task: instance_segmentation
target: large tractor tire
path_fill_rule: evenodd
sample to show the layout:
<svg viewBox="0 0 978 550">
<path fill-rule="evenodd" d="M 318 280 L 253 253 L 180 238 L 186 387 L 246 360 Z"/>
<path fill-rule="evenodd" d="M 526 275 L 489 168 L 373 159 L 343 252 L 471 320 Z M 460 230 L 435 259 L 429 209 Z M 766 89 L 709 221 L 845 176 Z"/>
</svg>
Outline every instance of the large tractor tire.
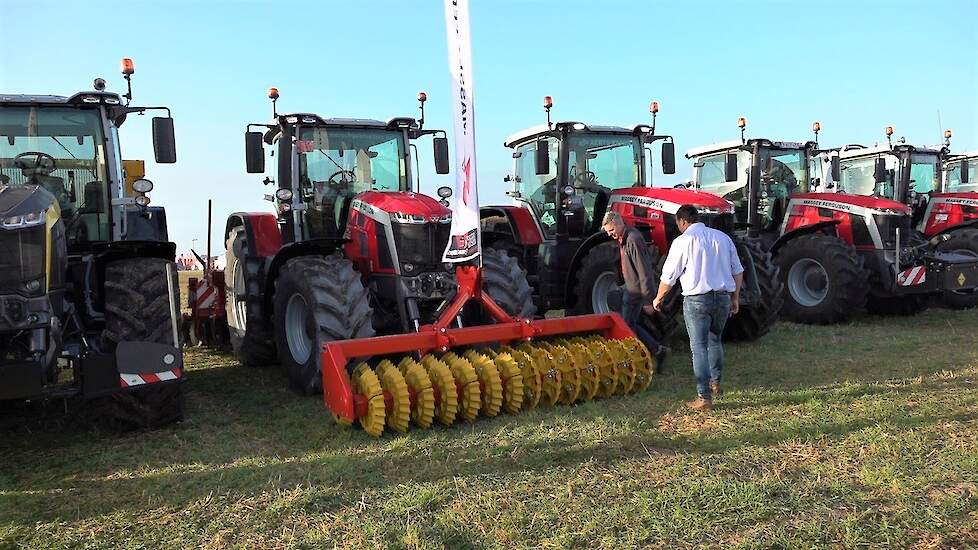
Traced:
<svg viewBox="0 0 978 550">
<path fill-rule="evenodd" d="M 180 348 L 179 331 L 175 337 L 174 323 L 181 322 L 173 316 L 179 314 L 179 286 L 174 262 L 157 258 L 137 258 L 110 262 L 105 269 L 105 329 L 102 337 L 112 350 L 121 341 L 132 341 L 165 344 Z M 184 408 L 182 382 L 148 384 L 137 389 L 111 395 L 107 401 L 110 420 L 114 427 L 124 430 L 154 429 L 183 419 Z"/>
<path fill-rule="evenodd" d="M 369 295 L 352 263 L 337 252 L 328 256 L 300 256 L 286 261 L 279 272 L 275 282 L 274 307 L 274 333 L 279 360 L 287 372 L 291 388 L 300 394 L 309 395 L 323 391 L 319 351 L 326 342 L 375 336 L 375 332 L 371 322 L 372 310 L 369 304 Z"/>
<path fill-rule="evenodd" d="M 621 312 L 621 288 L 618 283 L 620 276 L 619 267 L 621 262 L 619 248 L 616 243 L 609 241 L 598 245 L 591 249 L 583 260 L 576 274 L 576 283 L 573 290 L 575 300 L 570 312 L 574 314 L 606 313 L 614 311 Z M 642 314 L 640 321 L 642 325 L 657 341 L 661 342 L 669 338 L 678 327 L 677 315 L 681 309 L 682 299 L 678 284 L 664 301 L 662 311 L 652 315 Z M 663 261 L 655 246 L 650 246 L 649 251 L 655 270 L 652 278 L 657 286 Z"/>
<path fill-rule="evenodd" d="M 259 277 L 262 263 L 257 259 L 248 259 L 246 253 L 249 245 L 244 227 L 235 227 L 229 234 L 226 244 L 226 264 L 225 269 L 227 316 L 229 323 L 229 338 L 233 353 L 244 366 L 265 366 L 274 364 L 277 360 L 273 334 L 268 324 L 263 302 L 263 294 Z"/>
<path fill-rule="evenodd" d="M 882 297 L 870 295 L 866 305 L 867 311 L 872 314 L 884 316 L 911 316 L 921 312 L 928 308 L 929 298 L 927 295 L 916 295 L 894 296 Z"/>
<path fill-rule="evenodd" d="M 503 310 L 515 317 L 532 319 L 537 309 L 533 303 L 532 290 L 527 280 L 526 274 L 520 266 L 517 259 L 503 250 L 487 248 L 482 250 L 483 270 L 483 281 L 484 289 Z M 490 322 L 489 318 L 484 318 L 482 322 Z"/>
<path fill-rule="evenodd" d="M 775 260 L 779 267 L 785 298 L 781 316 L 792 321 L 811 324 L 827 324 L 845 322 L 866 304 L 868 293 L 868 271 L 864 269 L 855 249 L 837 238 L 822 234 L 801 235 L 785 244 L 778 251 Z"/>
<path fill-rule="evenodd" d="M 978 255 L 978 229 L 972 228 L 964 228 L 952 232 L 949 239 L 938 245 L 938 250 L 945 252 L 953 252 Z M 943 298 L 943 304 L 952 309 L 966 309 L 978 306 L 978 292 L 972 291 L 945 291 Z"/>
<path fill-rule="evenodd" d="M 739 312 L 727 321 L 724 332 L 724 339 L 731 341 L 753 341 L 766 334 L 778 319 L 784 302 L 783 287 L 779 274 L 778 266 L 774 262 L 770 253 L 765 250 L 758 241 L 754 240 L 740 241 L 738 249 L 742 250 L 747 257 L 740 258 L 746 270 L 750 268 L 747 261 L 752 262 L 760 291 L 760 302 L 747 307 L 742 306 Z"/>
</svg>

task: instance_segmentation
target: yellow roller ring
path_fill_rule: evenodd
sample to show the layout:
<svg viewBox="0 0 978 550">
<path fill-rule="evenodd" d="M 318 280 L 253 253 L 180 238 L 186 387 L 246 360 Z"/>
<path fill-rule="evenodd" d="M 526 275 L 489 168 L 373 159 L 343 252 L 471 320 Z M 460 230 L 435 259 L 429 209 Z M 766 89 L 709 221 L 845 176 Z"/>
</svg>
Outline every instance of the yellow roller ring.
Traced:
<svg viewBox="0 0 978 550">
<path fill-rule="evenodd" d="M 400 361 L 398 368 L 405 380 L 408 387 L 415 395 L 415 401 L 411 411 L 411 419 L 417 427 L 426 428 L 430 426 L 434 418 L 435 410 L 434 392 L 431 380 L 426 370 L 411 357 L 407 356 Z"/>
<path fill-rule="evenodd" d="M 636 374 L 635 381 L 632 390 L 634 392 L 644 391 L 651 383 L 654 370 L 654 361 L 645 345 L 636 338 L 630 338 L 622 341 L 625 347 L 634 370 Z"/>
<path fill-rule="evenodd" d="M 615 363 L 618 379 L 617 394 L 625 394 L 630 392 L 634 385 L 636 374 L 627 351 L 620 340 L 611 339 L 607 341 L 607 346 Z"/>
<path fill-rule="evenodd" d="M 433 355 L 427 355 L 422 358 L 421 364 L 425 368 L 434 388 L 438 390 L 439 396 L 435 403 L 435 418 L 441 424 L 447 426 L 452 424 L 456 418 L 458 407 L 457 391 L 454 378 L 448 366 Z"/>
<path fill-rule="evenodd" d="M 577 343 L 566 345 L 574 355 L 576 364 L 581 381 L 581 391 L 578 399 L 584 401 L 591 401 L 595 396 L 599 388 L 600 378 L 596 361 L 588 348 Z"/>
<path fill-rule="evenodd" d="M 361 363 L 355 369 L 352 381 L 355 394 L 361 395 L 367 399 L 367 410 L 365 416 L 359 418 L 358 421 L 365 432 L 375 437 L 382 435 L 385 422 L 385 404 L 383 391 L 377 376 L 366 363 Z"/>
<path fill-rule="evenodd" d="M 536 407 L 540 400 L 542 381 L 542 373 L 539 371 L 535 362 L 530 356 L 523 352 L 506 346 L 500 348 L 498 354 L 508 354 L 513 360 L 519 370 L 522 379 L 523 391 L 522 407 L 526 409 L 531 409 Z"/>
<path fill-rule="evenodd" d="M 560 397 L 562 384 L 562 373 L 557 367 L 554 359 L 549 352 L 545 349 L 528 344 L 523 344 L 517 349 L 529 356 L 534 363 L 541 377 L 540 394 L 539 403 L 548 406 L 552 406 L 556 404 Z"/>
<path fill-rule="evenodd" d="M 492 359 L 485 355 L 468 349 L 464 354 L 464 358 L 470 362 L 475 370 L 481 386 L 482 414 L 488 417 L 497 416 L 502 407 L 503 399 L 503 389 L 501 377 Z"/>
<path fill-rule="evenodd" d="M 603 339 L 594 339 L 588 341 L 586 344 L 597 367 L 599 378 L 598 389 L 596 395 L 598 397 L 606 398 L 615 394 L 618 384 L 618 375 L 615 361 L 610 352 Z"/>
<path fill-rule="evenodd" d="M 404 377 L 390 360 L 382 360 L 374 370 L 380 381 L 382 390 L 392 396 L 392 407 L 386 411 L 386 425 L 394 430 L 402 433 L 407 431 L 411 416 L 410 405 L 410 397 Z"/>
<path fill-rule="evenodd" d="M 475 370 L 469 361 L 450 352 L 442 355 L 441 360 L 447 364 L 456 382 L 461 388 L 458 405 L 458 415 L 463 419 L 470 422 L 475 420 L 482 406 L 479 380 Z"/>
<path fill-rule="evenodd" d="M 511 414 L 518 413 L 524 400 L 524 388 L 523 377 L 519 368 L 512 355 L 505 353 L 497 353 L 494 358 L 494 363 L 498 371 L 503 384 L 503 400 L 502 409 Z"/>
<path fill-rule="evenodd" d="M 558 403 L 566 405 L 573 404 L 578 398 L 581 388 L 581 377 L 575 364 L 574 358 L 570 351 L 566 347 L 558 345 L 554 345 L 547 342 L 543 342 L 538 345 L 548 350 L 553 358 L 556 368 L 561 372 L 562 380 L 561 391 Z"/>
</svg>

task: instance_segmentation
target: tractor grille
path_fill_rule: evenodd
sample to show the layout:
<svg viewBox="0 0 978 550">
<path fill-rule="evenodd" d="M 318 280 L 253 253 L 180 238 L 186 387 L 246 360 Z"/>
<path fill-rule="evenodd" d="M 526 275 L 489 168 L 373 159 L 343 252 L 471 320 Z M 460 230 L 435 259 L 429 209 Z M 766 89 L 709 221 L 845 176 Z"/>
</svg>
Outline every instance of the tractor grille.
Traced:
<svg viewBox="0 0 978 550">
<path fill-rule="evenodd" d="M 906 215 L 883 215 L 875 214 L 874 219 L 876 224 L 884 246 L 894 246 L 896 241 L 896 229 L 900 230 L 900 238 L 902 243 L 908 243 L 912 237 L 911 226 L 911 217 Z"/>
<path fill-rule="evenodd" d="M 700 220 L 705 225 L 723 232 L 729 235 L 733 234 L 735 229 L 734 222 L 734 217 L 733 213 L 712 214 L 706 214 L 700 213 Z"/>
<path fill-rule="evenodd" d="M 41 278 L 45 275 L 45 226 L 43 225 L 11 230 L 0 229 L 0 292 L 20 290 L 25 281 Z"/>
<path fill-rule="evenodd" d="M 414 272 L 438 270 L 442 263 L 442 255 L 449 241 L 451 224 L 447 223 L 426 223 L 422 224 L 406 223 L 393 223 L 394 246 L 400 263 L 412 263 L 415 267 Z"/>
</svg>

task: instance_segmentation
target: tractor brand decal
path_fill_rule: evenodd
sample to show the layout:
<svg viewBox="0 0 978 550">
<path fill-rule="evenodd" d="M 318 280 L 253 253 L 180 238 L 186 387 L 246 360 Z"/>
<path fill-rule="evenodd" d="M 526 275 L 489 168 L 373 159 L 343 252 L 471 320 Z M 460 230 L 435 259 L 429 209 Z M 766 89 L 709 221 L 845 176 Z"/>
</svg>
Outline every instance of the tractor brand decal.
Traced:
<svg viewBox="0 0 978 550">
<path fill-rule="evenodd" d="M 361 211 L 369 215 L 374 215 L 375 211 L 374 207 L 358 199 L 354 199 L 352 202 L 351 207 L 355 210 Z"/>
<path fill-rule="evenodd" d="M 821 208 L 825 208 L 850 212 L 854 211 L 854 206 L 848 204 L 831 201 L 812 199 L 804 199 L 800 201 L 802 205 L 808 206 L 812 206 Z"/>
<path fill-rule="evenodd" d="M 173 380 L 179 379 L 182 375 L 182 370 L 178 368 L 171 370 L 155 373 L 133 374 L 128 374 L 120 373 L 120 387 L 124 388 L 141 385 Z"/>
<path fill-rule="evenodd" d="M 942 203 L 947 204 L 954 204 L 961 205 L 978 207 L 978 199 L 972 199 L 953 197 L 936 197 L 932 199 L 932 203 L 938 204 Z"/>
<path fill-rule="evenodd" d="M 672 214 L 676 213 L 681 205 L 674 203 L 653 199 L 646 197 L 630 195 L 615 195 L 611 201 L 612 204 L 619 202 L 627 203 L 649 208 L 655 210 L 663 211 Z"/>
<path fill-rule="evenodd" d="M 443 254 L 443 262 L 459 262 L 478 258 L 480 254 L 480 223 L 475 146 L 475 117 L 468 0 L 445 0 L 444 5 L 449 58 L 449 65 L 452 81 L 452 100 L 454 117 L 455 173 L 455 199 L 452 203 L 451 237 Z"/>
<path fill-rule="evenodd" d="M 926 281 L 926 266 L 917 266 L 905 270 L 898 274 L 897 279 L 898 285 L 907 287 L 908 286 L 913 286 L 921 284 Z"/>
</svg>

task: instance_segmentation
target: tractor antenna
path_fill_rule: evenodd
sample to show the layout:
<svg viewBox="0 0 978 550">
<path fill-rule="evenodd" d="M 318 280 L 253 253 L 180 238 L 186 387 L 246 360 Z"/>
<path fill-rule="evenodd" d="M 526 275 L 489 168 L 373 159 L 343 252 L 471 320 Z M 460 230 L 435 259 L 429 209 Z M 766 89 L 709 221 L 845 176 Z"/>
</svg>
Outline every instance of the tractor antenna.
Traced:
<svg viewBox="0 0 978 550">
<path fill-rule="evenodd" d="M 656 119 L 657 114 L 659 110 L 659 101 L 652 101 L 650 105 L 650 111 L 652 115 L 652 135 L 655 135 Z"/>
<path fill-rule="evenodd" d="M 420 107 L 419 105 L 420 110 L 419 129 L 423 128 L 424 122 L 424 105 L 427 99 L 427 94 L 423 91 L 419 91 L 417 95 L 417 100 L 419 101 Z"/>
<path fill-rule="evenodd" d="M 550 116 L 550 112 L 553 105 L 553 101 L 551 96 L 544 96 L 543 102 L 547 117 L 547 121 L 548 129 L 552 129 L 552 125 Z"/>
<path fill-rule="evenodd" d="M 276 106 L 277 100 L 280 97 L 278 89 L 275 87 L 270 87 L 268 93 L 268 98 L 272 100 L 273 114 L 273 119 L 277 117 L 277 110 Z"/>
<path fill-rule="evenodd" d="M 122 58 L 120 65 L 121 71 L 127 83 L 127 93 L 123 96 L 126 100 L 126 107 L 130 104 L 132 98 L 131 77 L 134 73 L 134 64 L 132 58 Z"/>
<path fill-rule="evenodd" d="M 818 135 L 821 129 L 821 126 L 819 121 L 815 121 L 812 126 L 812 129 L 814 133 L 814 139 L 817 149 L 818 143 Z"/>
<path fill-rule="evenodd" d="M 894 130 L 893 126 L 886 126 L 885 131 L 889 148 L 892 149 L 892 143 L 891 139 L 894 132 Z"/>
<path fill-rule="evenodd" d="M 742 144 L 746 144 L 745 134 L 746 124 L 747 126 L 747 121 L 745 117 L 739 117 L 737 123 L 737 124 L 741 131 L 741 136 Z"/>
</svg>

